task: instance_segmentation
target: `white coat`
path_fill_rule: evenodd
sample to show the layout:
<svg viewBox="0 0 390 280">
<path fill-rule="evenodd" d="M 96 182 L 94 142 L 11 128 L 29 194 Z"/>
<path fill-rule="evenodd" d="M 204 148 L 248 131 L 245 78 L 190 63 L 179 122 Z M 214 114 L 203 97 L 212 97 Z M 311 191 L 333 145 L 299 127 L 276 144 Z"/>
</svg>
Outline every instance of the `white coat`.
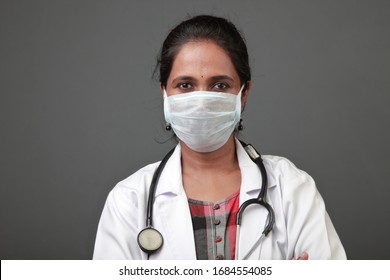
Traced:
<svg viewBox="0 0 390 280">
<path fill-rule="evenodd" d="M 306 251 L 311 259 L 346 259 L 346 255 L 339 238 L 325 209 L 324 202 L 318 191 L 312 178 L 306 173 L 296 168 L 291 162 L 284 158 L 273 156 L 263 156 L 263 160 L 268 176 L 268 187 L 267 200 L 274 210 L 275 214 L 275 223 L 272 231 L 250 257 L 250 259 L 288 259 L 299 256 L 302 252 Z M 137 235 L 145 227 L 146 211 L 148 195 L 151 179 L 159 163 L 154 163 L 141 169 L 115 186 L 108 196 L 98 227 L 93 258 L 98 259 L 147 259 L 147 255 L 139 247 L 137 241 Z M 150 256 L 151 260 L 156 259 L 181 260 L 196 259 L 194 236 L 188 201 L 182 185 L 181 158 L 181 149 L 179 144 L 162 172 L 156 191 L 153 213 L 153 226 L 163 234 L 164 243 L 161 249 L 156 253 Z M 239 246 L 238 259 L 242 259 L 251 248 L 263 231 L 268 212 L 258 204 L 247 208 L 243 214 L 239 239 Z M 252 161 L 238 141 L 236 141 L 236 149 L 241 175 L 240 204 L 249 199 L 257 197 L 261 187 L 261 174 L 256 164 Z"/>
</svg>

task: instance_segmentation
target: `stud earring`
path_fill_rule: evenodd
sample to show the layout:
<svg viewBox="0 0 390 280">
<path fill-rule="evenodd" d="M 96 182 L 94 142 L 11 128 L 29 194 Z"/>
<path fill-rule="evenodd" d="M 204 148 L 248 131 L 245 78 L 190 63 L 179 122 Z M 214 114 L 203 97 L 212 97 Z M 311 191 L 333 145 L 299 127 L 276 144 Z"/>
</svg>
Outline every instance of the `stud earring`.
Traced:
<svg viewBox="0 0 390 280">
<path fill-rule="evenodd" d="M 243 123 L 243 119 L 241 118 L 238 125 L 237 129 L 240 131 L 242 131 L 244 128 Z"/>
<path fill-rule="evenodd" d="M 166 123 L 165 129 L 168 131 L 171 131 L 172 128 L 170 123 Z"/>
</svg>

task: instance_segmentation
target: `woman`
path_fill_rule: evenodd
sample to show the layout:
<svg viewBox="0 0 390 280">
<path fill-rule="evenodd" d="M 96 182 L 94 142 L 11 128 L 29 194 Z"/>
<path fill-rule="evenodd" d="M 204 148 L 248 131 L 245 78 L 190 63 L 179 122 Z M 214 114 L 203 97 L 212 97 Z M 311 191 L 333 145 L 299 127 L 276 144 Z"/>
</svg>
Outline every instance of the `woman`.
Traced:
<svg viewBox="0 0 390 280">
<path fill-rule="evenodd" d="M 236 27 L 226 19 L 210 16 L 197 16 L 181 23 L 170 32 L 163 44 L 159 63 L 161 91 L 164 99 L 164 112 L 168 130 L 173 129 L 179 141 L 161 172 L 155 192 L 150 195 L 152 202 L 148 204 L 151 182 L 159 163 L 148 165 L 120 183 L 110 192 L 99 223 L 94 252 L 94 259 L 308 259 L 346 259 L 344 249 L 326 212 L 324 203 L 311 177 L 284 158 L 273 156 L 262 156 L 266 174 L 261 173 L 259 167 L 247 153 L 242 143 L 234 135 L 235 128 L 242 129 L 241 112 L 245 105 L 248 93 L 251 87 L 251 78 L 246 45 Z M 243 213 L 239 232 L 235 222 L 240 205 L 251 199 L 257 198 L 261 190 L 268 190 L 265 199 L 273 210 L 258 204 L 247 207 Z M 153 231 L 145 231 L 148 210 L 153 215 L 152 227 L 160 232 L 162 236 Z M 257 243 L 265 227 L 270 232 Z M 160 243 L 154 248 L 144 248 L 153 243 Z M 261 186 L 264 178 L 268 179 L 266 186 Z"/>
</svg>

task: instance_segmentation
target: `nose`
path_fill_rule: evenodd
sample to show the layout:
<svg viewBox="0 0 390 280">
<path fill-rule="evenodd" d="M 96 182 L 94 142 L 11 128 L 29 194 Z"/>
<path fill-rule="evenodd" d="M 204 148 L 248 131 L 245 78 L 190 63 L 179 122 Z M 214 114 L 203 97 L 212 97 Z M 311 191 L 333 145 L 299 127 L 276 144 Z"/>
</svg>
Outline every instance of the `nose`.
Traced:
<svg viewBox="0 0 390 280">
<path fill-rule="evenodd" d="M 200 82 L 198 85 L 196 90 L 201 91 L 208 91 L 209 89 L 208 85 L 205 81 L 204 83 Z M 202 78 L 203 80 L 203 75 Z"/>
</svg>

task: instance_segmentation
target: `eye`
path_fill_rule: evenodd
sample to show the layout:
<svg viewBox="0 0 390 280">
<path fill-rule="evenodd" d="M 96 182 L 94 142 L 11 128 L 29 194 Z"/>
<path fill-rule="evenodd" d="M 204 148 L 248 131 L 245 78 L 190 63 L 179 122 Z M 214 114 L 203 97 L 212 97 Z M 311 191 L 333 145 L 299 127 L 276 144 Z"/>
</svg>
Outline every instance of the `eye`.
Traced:
<svg viewBox="0 0 390 280">
<path fill-rule="evenodd" d="M 213 90 L 214 89 L 218 91 L 222 91 L 230 87 L 229 86 L 229 85 L 225 83 L 219 82 L 217 83 L 213 86 Z"/>
<path fill-rule="evenodd" d="M 188 82 L 183 82 L 181 83 L 180 83 L 176 86 L 179 88 L 183 90 L 187 90 L 192 88 L 192 84 Z"/>
</svg>

